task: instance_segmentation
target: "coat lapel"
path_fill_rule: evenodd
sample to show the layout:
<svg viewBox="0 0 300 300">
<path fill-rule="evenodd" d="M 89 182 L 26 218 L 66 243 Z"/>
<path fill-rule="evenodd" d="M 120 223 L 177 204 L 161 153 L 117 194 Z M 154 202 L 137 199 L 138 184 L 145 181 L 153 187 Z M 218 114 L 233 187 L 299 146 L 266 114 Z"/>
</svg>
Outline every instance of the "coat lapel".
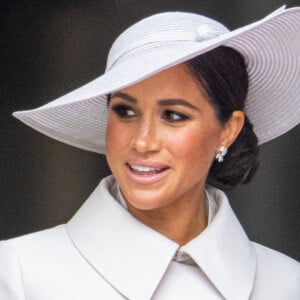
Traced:
<svg viewBox="0 0 300 300">
<path fill-rule="evenodd" d="M 181 249 L 190 255 L 224 297 L 226 299 L 235 300 L 244 300 L 249 299 L 254 284 L 256 268 L 256 256 L 252 244 L 249 240 L 231 208 L 225 194 L 220 190 L 213 188 L 208 188 L 207 196 L 212 199 L 208 201 L 216 201 L 218 208 L 217 212 L 209 226 L 197 237 Z"/>
<path fill-rule="evenodd" d="M 131 216 L 114 198 L 110 193 L 114 180 L 112 176 L 102 181 L 96 189 L 67 225 L 67 231 L 76 248 L 94 269 L 120 294 L 124 297 L 131 300 L 150 299 L 158 286 L 179 246 L 167 238 L 143 224 Z M 244 300 L 249 299 L 254 283 L 256 267 L 256 259 L 253 247 L 237 219 L 228 202 L 227 198 L 223 192 L 213 188 L 209 188 L 207 196 L 209 201 L 216 201 L 218 207 L 217 212 L 208 227 L 197 237 L 181 248 L 182 252 L 188 253 L 225 299 L 236 300 Z"/>
<path fill-rule="evenodd" d="M 115 289 L 126 298 L 131 299 L 150 299 L 163 276 L 178 247 L 178 245 L 135 219 L 115 201 L 109 191 L 113 182 L 113 177 L 105 180 L 104 179 L 67 225 L 67 231 L 72 241 L 77 249 L 100 275 Z"/>
</svg>

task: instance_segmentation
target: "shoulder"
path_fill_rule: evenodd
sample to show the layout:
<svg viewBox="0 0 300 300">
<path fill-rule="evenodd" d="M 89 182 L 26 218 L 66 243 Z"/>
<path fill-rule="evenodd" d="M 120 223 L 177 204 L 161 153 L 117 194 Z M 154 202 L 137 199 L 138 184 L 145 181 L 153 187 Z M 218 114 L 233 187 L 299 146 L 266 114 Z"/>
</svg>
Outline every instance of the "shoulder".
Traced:
<svg viewBox="0 0 300 300">
<path fill-rule="evenodd" d="M 56 227 L 25 235 L 4 241 L 0 241 L 0 270 L 3 265 L 6 265 L 7 269 L 13 270 L 30 268 L 31 270 L 39 268 L 42 261 L 45 267 L 45 262 L 49 262 L 49 266 L 52 259 L 64 256 L 67 251 L 71 252 L 73 247 L 65 229 L 64 224 Z"/>
<path fill-rule="evenodd" d="M 257 266 L 260 271 L 267 271 L 269 274 L 269 276 L 280 276 L 282 279 L 289 275 L 297 275 L 300 280 L 300 263 L 284 254 L 272 249 L 257 243 L 252 242 L 256 253 L 257 259 Z M 280 271 L 281 272 L 271 272 L 274 271 Z M 282 272 L 286 271 L 289 273 Z"/>
<path fill-rule="evenodd" d="M 253 293 L 259 295 L 264 295 L 265 299 L 288 299 L 293 300 L 299 299 L 300 291 L 300 263 L 293 259 L 277 251 L 254 242 L 252 243 L 256 253 L 257 261 L 256 278 Z M 257 296 L 256 298 L 253 294 L 253 299 L 261 299 Z"/>
<path fill-rule="evenodd" d="M 73 244 L 67 233 L 65 225 L 62 225 L 49 229 L 0 242 L 0 299 L 25 299 L 25 293 L 30 300 L 32 296 L 35 299 L 83 299 L 87 289 L 92 292 L 90 285 L 94 284 L 96 279 L 93 271 L 81 256 Z M 87 282 L 83 282 L 85 278 L 89 278 Z M 44 295 L 47 290 L 47 297 Z"/>
<path fill-rule="evenodd" d="M 45 265 L 44 261 L 50 261 L 53 254 L 61 247 L 57 246 L 63 242 L 63 244 L 67 244 L 66 232 L 65 234 L 64 226 L 59 226 L 52 229 L 45 230 L 0 242 L 0 299 L 25 299 L 25 285 L 24 278 L 28 270 L 35 272 L 41 272 L 41 265 Z"/>
<path fill-rule="evenodd" d="M 20 255 L 24 252 L 31 251 L 36 251 L 40 252 L 45 248 L 51 250 L 51 248 L 56 248 L 60 243 L 65 244 L 68 239 L 67 234 L 65 229 L 65 225 L 61 225 L 48 229 L 40 231 L 13 238 L 5 241 L 0 241 L 0 248 L 3 251 L 12 251 Z"/>
<path fill-rule="evenodd" d="M 114 299 L 116 293 L 106 281 L 101 278 L 95 270 L 83 257 L 71 240 L 66 229 L 66 225 L 60 225 L 60 226 L 0 242 L 0 299 L 24 300 L 26 295 L 27 299 L 75 299 Z"/>
<path fill-rule="evenodd" d="M 68 235 L 65 225 L 61 225 L 48 229 L 28 234 L 0 242 L 0 269 L 3 261 L 2 257 L 6 256 L 10 260 L 18 260 L 18 266 L 24 270 L 25 269 L 38 270 L 42 264 L 44 268 L 47 266 L 52 269 L 56 263 L 56 262 L 64 260 L 68 262 L 72 256 L 77 255 L 77 251 L 75 251 L 73 244 Z"/>
</svg>

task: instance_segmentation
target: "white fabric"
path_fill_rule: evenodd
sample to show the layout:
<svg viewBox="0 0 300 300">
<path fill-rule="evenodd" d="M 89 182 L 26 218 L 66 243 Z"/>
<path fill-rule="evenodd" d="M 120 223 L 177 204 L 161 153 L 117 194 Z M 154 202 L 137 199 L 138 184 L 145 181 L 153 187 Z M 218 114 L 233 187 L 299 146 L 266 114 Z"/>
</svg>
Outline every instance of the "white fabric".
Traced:
<svg viewBox="0 0 300 300">
<path fill-rule="evenodd" d="M 209 226 L 198 236 L 182 248 L 195 261 L 196 266 L 176 262 L 172 260 L 178 245 L 135 219 L 112 197 L 111 188 L 115 182 L 113 177 L 109 177 L 102 181 L 86 202 L 68 223 L 57 227 L 6 241 L 0 243 L 0 300 L 69 300 L 123 299 L 142 300 L 150 299 L 159 300 L 194 299 L 267 300 L 298 300 L 300 293 L 300 270 L 299 263 L 275 251 L 249 241 L 232 210 L 224 193 L 214 188 L 209 188 L 208 193 L 217 203 L 218 209 Z"/>
<path fill-rule="evenodd" d="M 144 19 L 127 29 L 114 43 L 109 54 L 106 73 L 83 86 L 45 105 L 33 110 L 16 112 L 14 116 L 33 128 L 55 139 L 80 148 L 100 153 L 105 153 L 105 133 L 107 121 L 107 95 L 111 93 L 134 84 L 175 65 L 186 61 L 222 45 L 231 47 L 242 53 L 246 61 L 249 75 L 249 89 L 245 107 L 245 111 L 254 126 L 254 130 L 261 144 L 278 137 L 297 125 L 300 120 L 299 102 L 300 98 L 300 8 L 287 9 L 283 8 L 258 21 L 229 32 L 221 23 L 201 15 L 182 12 L 170 12 L 158 14 Z M 199 31 L 199 26 L 205 26 L 208 32 Z"/>
<path fill-rule="evenodd" d="M 207 218 L 207 224 L 209 225 L 211 222 L 217 210 L 217 205 L 213 197 L 209 194 L 207 190 L 205 190 L 205 210 Z M 184 251 L 179 247 L 173 257 L 174 261 L 186 264 L 192 265 L 196 265 L 196 264 L 190 256 L 189 254 Z M 111 188 L 111 192 L 115 199 L 126 209 L 128 209 L 126 201 L 123 196 L 117 183 L 116 181 Z"/>
</svg>

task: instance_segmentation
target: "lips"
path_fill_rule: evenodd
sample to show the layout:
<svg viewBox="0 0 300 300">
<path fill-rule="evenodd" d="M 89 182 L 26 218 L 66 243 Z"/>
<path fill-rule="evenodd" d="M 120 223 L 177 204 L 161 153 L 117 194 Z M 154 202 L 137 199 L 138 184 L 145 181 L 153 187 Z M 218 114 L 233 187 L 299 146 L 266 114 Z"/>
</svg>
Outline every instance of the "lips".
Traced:
<svg viewBox="0 0 300 300">
<path fill-rule="evenodd" d="M 132 165 L 128 164 L 128 166 L 133 172 L 144 173 L 147 175 L 147 174 L 151 173 L 155 172 L 153 173 L 158 173 L 164 170 L 165 168 L 152 167 L 137 165 Z"/>
<path fill-rule="evenodd" d="M 152 184 L 158 182 L 164 178 L 167 175 L 170 168 L 166 165 L 155 162 L 151 162 L 147 161 L 148 162 L 134 161 L 130 161 L 125 164 L 126 166 L 126 170 L 128 175 L 131 180 L 137 183 L 146 184 Z"/>
</svg>

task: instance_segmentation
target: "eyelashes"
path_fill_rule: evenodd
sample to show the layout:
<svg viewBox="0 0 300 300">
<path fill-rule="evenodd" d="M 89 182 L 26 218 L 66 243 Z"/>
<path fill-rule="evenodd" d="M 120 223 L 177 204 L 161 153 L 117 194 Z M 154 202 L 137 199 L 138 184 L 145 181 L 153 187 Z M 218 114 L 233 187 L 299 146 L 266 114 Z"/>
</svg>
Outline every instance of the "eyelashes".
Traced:
<svg viewBox="0 0 300 300">
<path fill-rule="evenodd" d="M 136 116 L 138 116 L 137 115 L 133 109 L 129 106 L 127 105 L 123 105 L 123 104 L 121 105 L 116 105 L 112 106 L 112 110 L 115 112 L 118 117 L 126 119 L 132 118 Z"/>
<path fill-rule="evenodd" d="M 167 121 L 172 122 L 180 122 L 185 121 L 189 119 L 189 117 L 184 114 L 171 110 L 165 110 L 163 113 L 163 114 L 162 118 Z"/>
<path fill-rule="evenodd" d="M 136 112 L 133 108 L 128 105 L 122 104 L 118 104 L 111 107 L 112 111 L 121 119 L 128 120 L 133 119 L 139 117 L 139 112 Z M 161 117 L 164 120 L 171 123 L 183 122 L 189 120 L 190 118 L 186 115 L 182 113 L 180 113 L 174 110 L 166 109 L 167 110 L 163 110 Z"/>
</svg>

